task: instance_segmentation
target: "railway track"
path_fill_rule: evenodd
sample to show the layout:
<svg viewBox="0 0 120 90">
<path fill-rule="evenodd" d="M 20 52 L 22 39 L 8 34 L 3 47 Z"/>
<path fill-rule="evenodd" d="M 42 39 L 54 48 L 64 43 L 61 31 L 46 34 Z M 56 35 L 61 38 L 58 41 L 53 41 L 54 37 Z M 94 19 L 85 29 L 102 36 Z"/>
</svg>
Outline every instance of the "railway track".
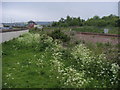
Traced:
<svg viewBox="0 0 120 90">
<path fill-rule="evenodd" d="M 119 33 L 118 35 L 116 34 L 108 34 L 100 33 L 96 33 L 84 32 L 77 32 L 77 34 L 81 34 L 88 35 L 93 35 L 102 36 L 115 37 L 120 37 Z"/>
</svg>

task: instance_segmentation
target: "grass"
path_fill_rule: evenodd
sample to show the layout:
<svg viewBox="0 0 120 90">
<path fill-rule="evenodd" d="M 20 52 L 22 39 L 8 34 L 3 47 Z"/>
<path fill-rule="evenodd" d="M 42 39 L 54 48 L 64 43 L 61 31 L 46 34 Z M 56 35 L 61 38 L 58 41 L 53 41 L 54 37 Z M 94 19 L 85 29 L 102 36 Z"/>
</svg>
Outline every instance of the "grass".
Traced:
<svg viewBox="0 0 120 90">
<path fill-rule="evenodd" d="M 71 29 L 74 31 L 85 32 L 99 33 L 104 33 L 104 28 L 108 28 L 109 29 L 108 33 L 111 34 L 118 34 L 118 27 L 102 27 L 88 26 L 85 26 L 81 27 Z"/>
<path fill-rule="evenodd" d="M 67 33 L 71 30 L 71 31 L 82 32 L 86 32 L 99 33 L 104 33 L 104 29 L 106 28 L 109 29 L 108 34 L 120 34 L 119 29 L 118 27 L 109 27 L 111 26 L 103 27 L 89 26 L 83 26 L 79 27 L 45 27 L 44 30 L 48 32 L 47 33 L 50 31 L 54 30 L 59 29 Z"/>
<path fill-rule="evenodd" d="M 114 88 L 119 87 L 119 69 L 120 69 L 119 65 L 114 62 L 108 62 L 108 61 L 105 57 L 105 55 L 100 53 L 101 51 L 99 53 L 93 52 L 96 50 L 92 48 L 95 47 L 91 44 L 85 46 L 85 45 L 80 43 L 64 46 L 62 46 L 63 42 L 52 38 L 52 37 L 48 36 L 46 32 L 44 31 L 36 31 L 21 36 L 13 40 L 7 41 L 9 42 L 2 43 L 3 49 L 2 53 L 3 57 L 2 59 L 3 63 L 3 78 L 2 76 L 3 82 L 2 81 L 3 88 L 107 88 Z M 98 47 L 102 48 L 105 45 L 98 44 L 97 48 Z M 67 44 L 70 44 L 71 40 L 70 42 L 67 42 Z"/>
<path fill-rule="evenodd" d="M 42 58 L 41 55 L 45 54 L 44 53 L 35 51 L 31 48 L 27 49 L 17 49 L 16 51 L 16 47 L 13 47 L 13 45 L 14 41 L 10 41 L 5 44 L 3 44 L 3 51 L 4 53 L 3 58 L 3 87 L 10 88 L 8 87 L 17 88 L 30 88 L 28 87 L 36 88 L 34 87 L 49 88 L 56 87 L 57 81 L 55 77 L 55 73 L 51 72 L 50 71 L 51 66 L 49 65 L 49 61 L 48 61 L 51 57 L 51 53 L 46 53 L 46 57 Z M 41 64 L 39 67 L 35 65 L 40 62 L 36 61 L 40 59 L 42 59 L 44 64 L 43 67 Z M 6 75 L 8 75 L 10 74 L 12 75 L 8 78 L 6 78 Z M 4 85 L 5 82 L 6 83 L 7 81 L 7 85 Z M 49 78 L 49 75 L 51 75 L 51 78 Z M 12 48 L 9 48 L 10 47 Z"/>
</svg>

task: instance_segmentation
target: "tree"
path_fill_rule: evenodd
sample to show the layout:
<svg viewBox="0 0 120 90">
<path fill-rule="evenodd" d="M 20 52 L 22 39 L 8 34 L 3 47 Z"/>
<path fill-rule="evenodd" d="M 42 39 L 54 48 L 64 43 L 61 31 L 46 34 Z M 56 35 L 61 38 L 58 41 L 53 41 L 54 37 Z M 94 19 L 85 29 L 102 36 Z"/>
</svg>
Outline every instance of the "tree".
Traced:
<svg viewBox="0 0 120 90">
<path fill-rule="evenodd" d="M 53 26 L 58 26 L 58 23 L 57 22 L 53 22 L 52 25 Z"/>
<path fill-rule="evenodd" d="M 94 16 L 93 19 L 96 20 L 100 19 L 100 17 L 98 16 Z"/>
<path fill-rule="evenodd" d="M 119 27 L 120 27 L 120 20 L 119 18 L 116 22 L 116 26 Z"/>
<path fill-rule="evenodd" d="M 64 23 L 65 22 L 64 18 L 61 18 L 59 21 L 59 22 Z"/>
<path fill-rule="evenodd" d="M 116 26 L 116 21 L 120 18 L 119 17 L 111 14 L 112 15 L 107 16 L 103 16 L 101 19 L 99 16 L 94 16 L 94 17 L 89 19 L 86 21 L 82 19 L 79 17 L 75 18 L 77 17 L 70 17 L 69 15 L 65 18 L 67 19 L 62 18 L 57 22 L 53 22 L 52 26 L 69 27 L 67 26 L 84 26 L 82 25 L 92 26 L 103 27 L 110 26 L 114 26 L 112 27 Z M 117 22 L 118 24 L 119 22 L 120 21 Z"/>
</svg>

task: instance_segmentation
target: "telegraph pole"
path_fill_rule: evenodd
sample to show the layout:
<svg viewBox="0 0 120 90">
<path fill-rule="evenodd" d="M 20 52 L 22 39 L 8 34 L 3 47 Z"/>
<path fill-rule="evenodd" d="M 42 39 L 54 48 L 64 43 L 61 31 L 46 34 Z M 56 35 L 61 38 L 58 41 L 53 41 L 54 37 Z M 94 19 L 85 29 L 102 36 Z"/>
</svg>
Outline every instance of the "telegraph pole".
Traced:
<svg viewBox="0 0 120 90">
<path fill-rule="evenodd" d="M 119 21 L 120 19 L 120 0 L 118 3 L 118 11 Z M 120 33 L 120 26 L 118 29 L 118 33 Z M 120 43 L 120 38 L 118 38 L 118 43 Z"/>
</svg>

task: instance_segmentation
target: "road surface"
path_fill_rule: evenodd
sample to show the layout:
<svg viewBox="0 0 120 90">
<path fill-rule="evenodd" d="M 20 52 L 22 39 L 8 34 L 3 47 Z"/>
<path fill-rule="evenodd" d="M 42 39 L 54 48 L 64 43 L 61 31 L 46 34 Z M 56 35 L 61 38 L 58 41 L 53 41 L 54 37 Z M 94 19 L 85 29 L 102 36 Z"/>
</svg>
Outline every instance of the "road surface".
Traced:
<svg viewBox="0 0 120 90">
<path fill-rule="evenodd" d="M 0 43 L 11 40 L 14 38 L 18 37 L 23 34 L 28 32 L 30 30 L 24 30 L 22 31 L 18 31 L 8 32 L 0 33 Z"/>
</svg>

